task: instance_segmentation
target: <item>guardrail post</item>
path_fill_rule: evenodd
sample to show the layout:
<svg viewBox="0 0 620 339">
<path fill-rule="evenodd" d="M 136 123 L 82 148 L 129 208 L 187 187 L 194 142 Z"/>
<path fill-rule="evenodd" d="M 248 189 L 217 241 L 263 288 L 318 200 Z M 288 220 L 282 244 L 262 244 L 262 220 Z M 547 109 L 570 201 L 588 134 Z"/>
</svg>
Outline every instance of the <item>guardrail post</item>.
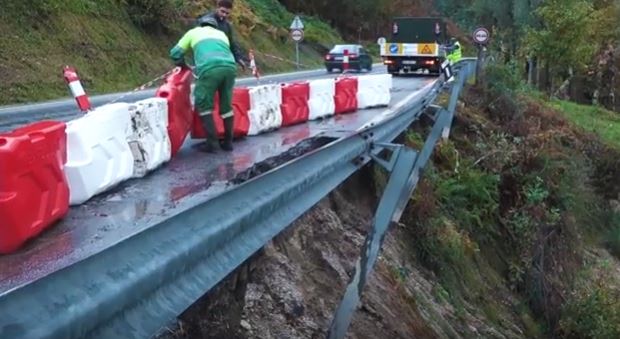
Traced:
<svg viewBox="0 0 620 339">
<path fill-rule="evenodd" d="M 465 67 L 460 69 L 457 75 L 458 80 L 453 83 L 447 111 L 449 115 L 449 123 L 444 128 L 442 132 L 442 139 L 446 141 L 449 137 L 457 103 L 459 96 L 461 91 L 464 86 L 465 82 L 469 77 L 471 73 L 471 64 L 468 63 Z"/>
<path fill-rule="evenodd" d="M 483 64 L 485 60 L 486 52 L 487 48 L 485 47 L 487 46 L 479 45 L 478 50 L 478 57 L 476 62 L 475 77 L 475 84 L 478 85 L 483 83 L 483 81 L 482 76 L 483 78 L 482 70 Z"/>
<path fill-rule="evenodd" d="M 382 160 L 378 162 L 392 173 L 390 177 L 376 211 L 373 226 L 366 239 L 363 251 L 356 265 L 356 272 L 347 288 L 344 296 L 337 309 L 327 335 L 328 339 L 341 339 L 345 337 L 354 313 L 361 298 L 362 290 L 378 256 L 385 234 L 392 222 L 395 212 L 402 204 L 402 200 L 408 187 L 407 183 L 417 158 L 417 152 L 402 145 L 389 145 L 393 152 L 389 161 Z M 385 145 L 375 145 L 380 147 Z"/>
</svg>

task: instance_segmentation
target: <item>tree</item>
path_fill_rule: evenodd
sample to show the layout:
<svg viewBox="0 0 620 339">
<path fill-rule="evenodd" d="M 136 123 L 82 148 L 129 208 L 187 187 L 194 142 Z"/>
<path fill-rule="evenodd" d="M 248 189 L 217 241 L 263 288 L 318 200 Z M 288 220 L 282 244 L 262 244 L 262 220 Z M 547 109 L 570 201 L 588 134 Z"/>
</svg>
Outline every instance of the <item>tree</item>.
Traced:
<svg viewBox="0 0 620 339">
<path fill-rule="evenodd" d="M 558 76 L 564 77 L 564 81 L 560 89 L 566 88 L 576 71 L 584 70 L 591 61 L 598 46 L 593 39 L 594 33 L 595 12 L 592 2 L 585 0 L 546 0 L 535 12 L 543 25 L 540 29 L 528 29 L 525 39 L 528 51 L 544 62 L 549 78 L 551 90 L 553 87 L 553 79 Z"/>
</svg>

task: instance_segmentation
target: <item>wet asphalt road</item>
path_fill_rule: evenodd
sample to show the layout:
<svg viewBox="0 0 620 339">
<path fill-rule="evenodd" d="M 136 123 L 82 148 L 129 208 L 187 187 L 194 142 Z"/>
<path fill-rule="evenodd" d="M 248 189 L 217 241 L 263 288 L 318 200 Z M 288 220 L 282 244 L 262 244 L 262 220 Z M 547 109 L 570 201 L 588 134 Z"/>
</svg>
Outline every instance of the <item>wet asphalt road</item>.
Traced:
<svg viewBox="0 0 620 339">
<path fill-rule="evenodd" d="M 318 136 L 337 138 L 352 132 L 390 108 L 376 108 L 284 128 L 266 134 L 244 138 L 235 142 L 235 151 L 230 153 L 205 154 L 197 151 L 194 146 L 197 141 L 187 140 L 180 152 L 172 161 L 144 178 L 130 180 L 106 193 L 95 197 L 83 205 L 72 207 L 65 218 L 28 244 L 16 254 L 0 256 L 0 295 L 21 285 L 31 282 L 86 258 L 134 234 L 151 227 L 171 216 L 206 201 L 230 188 L 229 184 L 257 163 L 281 154 L 303 141 Z M 390 107 L 411 99 L 411 94 L 433 82 L 435 78 L 393 77 L 392 101 Z M 286 81 L 308 79 L 310 74 L 300 73 Z M 77 116 L 74 112 L 58 110 L 68 119 Z M 329 76 L 323 70 L 322 74 L 314 74 L 315 78 Z M 0 119 L 7 118 L 6 114 L 0 109 Z M 284 81 L 282 77 L 274 77 L 272 81 Z M 143 94 L 136 95 L 135 100 L 144 98 Z M 382 72 L 380 67 L 373 72 Z"/>
</svg>

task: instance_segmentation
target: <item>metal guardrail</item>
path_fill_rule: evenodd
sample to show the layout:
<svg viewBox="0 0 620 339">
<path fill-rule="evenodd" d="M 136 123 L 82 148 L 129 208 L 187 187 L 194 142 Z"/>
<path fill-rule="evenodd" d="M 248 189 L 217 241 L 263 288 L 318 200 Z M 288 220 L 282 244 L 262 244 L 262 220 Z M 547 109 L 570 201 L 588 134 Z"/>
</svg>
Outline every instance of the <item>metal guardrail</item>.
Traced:
<svg viewBox="0 0 620 339">
<path fill-rule="evenodd" d="M 386 149 L 392 151 L 390 160 L 374 159 L 391 173 L 390 177 L 378 206 L 373 223 L 364 243 L 362 254 L 355 265 L 356 270 L 334 315 L 327 337 L 331 339 L 344 339 L 356 308 L 361 299 L 363 289 L 378 257 L 385 234 L 391 224 L 398 222 L 421 176 L 422 171 L 428 162 L 437 142 L 442 137 L 447 139 L 454 116 L 457 100 L 466 80 L 473 71 L 474 63 L 468 62 L 460 65 L 457 80 L 453 85 L 449 104 L 447 109 L 435 106 L 434 124 L 421 150 L 417 151 L 403 145 L 385 144 L 377 144 L 378 149 Z"/>
<path fill-rule="evenodd" d="M 356 171 L 370 161 L 380 151 L 380 147 L 372 146 L 391 142 L 422 114 L 439 92 L 443 83 L 437 80 L 429 94 L 400 109 L 399 113 L 351 135 L 336 140 L 299 158 L 243 183 L 205 203 L 182 212 L 91 257 L 34 282 L 0 295 L 0 338 L 139 338 L 150 337 L 164 324 L 173 319 L 329 193 Z M 437 121 L 443 125 L 451 123 L 449 116 L 443 113 Z M 401 187 L 400 201 L 413 181 L 409 175 L 406 189 Z M 389 210 L 383 201 L 379 209 L 385 212 Z M 403 168 L 402 162 L 396 161 L 398 168 Z M 471 63 L 463 60 L 463 67 Z M 422 163 L 418 155 L 417 163 Z"/>
</svg>

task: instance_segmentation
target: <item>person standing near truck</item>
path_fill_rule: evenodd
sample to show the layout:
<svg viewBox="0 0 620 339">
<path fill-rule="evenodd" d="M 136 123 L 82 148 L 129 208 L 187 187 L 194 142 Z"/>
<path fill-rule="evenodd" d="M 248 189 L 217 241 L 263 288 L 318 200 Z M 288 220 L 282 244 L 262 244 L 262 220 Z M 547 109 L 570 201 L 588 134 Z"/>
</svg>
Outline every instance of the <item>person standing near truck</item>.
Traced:
<svg viewBox="0 0 620 339">
<path fill-rule="evenodd" d="M 459 61 L 462 57 L 462 49 L 460 44 L 457 39 L 453 37 L 453 38 L 450 39 L 450 43 L 446 48 L 446 52 L 447 56 L 446 57 L 451 64 L 453 64 Z"/>
<path fill-rule="evenodd" d="M 232 95 L 237 71 L 234 57 L 231 51 L 229 40 L 225 33 L 217 29 L 218 22 L 212 17 L 206 16 L 199 19 L 199 26 L 188 31 L 170 51 L 170 57 L 177 66 L 185 67 L 185 54 L 191 49 L 193 53 L 197 78 L 194 93 L 194 104 L 199 114 L 200 119 L 207 134 L 207 138 L 201 150 L 207 152 L 214 152 L 217 144 L 217 138 L 215 124 L 213 118 L 214 100 L 216 92 L 219 92 L 220 110 L 220 115 L 223 120 L 225 129 L 224 140 L 219 144 L 224 151 L 232 151 L 234 114 L 232 104 Z"/>
</svg>

